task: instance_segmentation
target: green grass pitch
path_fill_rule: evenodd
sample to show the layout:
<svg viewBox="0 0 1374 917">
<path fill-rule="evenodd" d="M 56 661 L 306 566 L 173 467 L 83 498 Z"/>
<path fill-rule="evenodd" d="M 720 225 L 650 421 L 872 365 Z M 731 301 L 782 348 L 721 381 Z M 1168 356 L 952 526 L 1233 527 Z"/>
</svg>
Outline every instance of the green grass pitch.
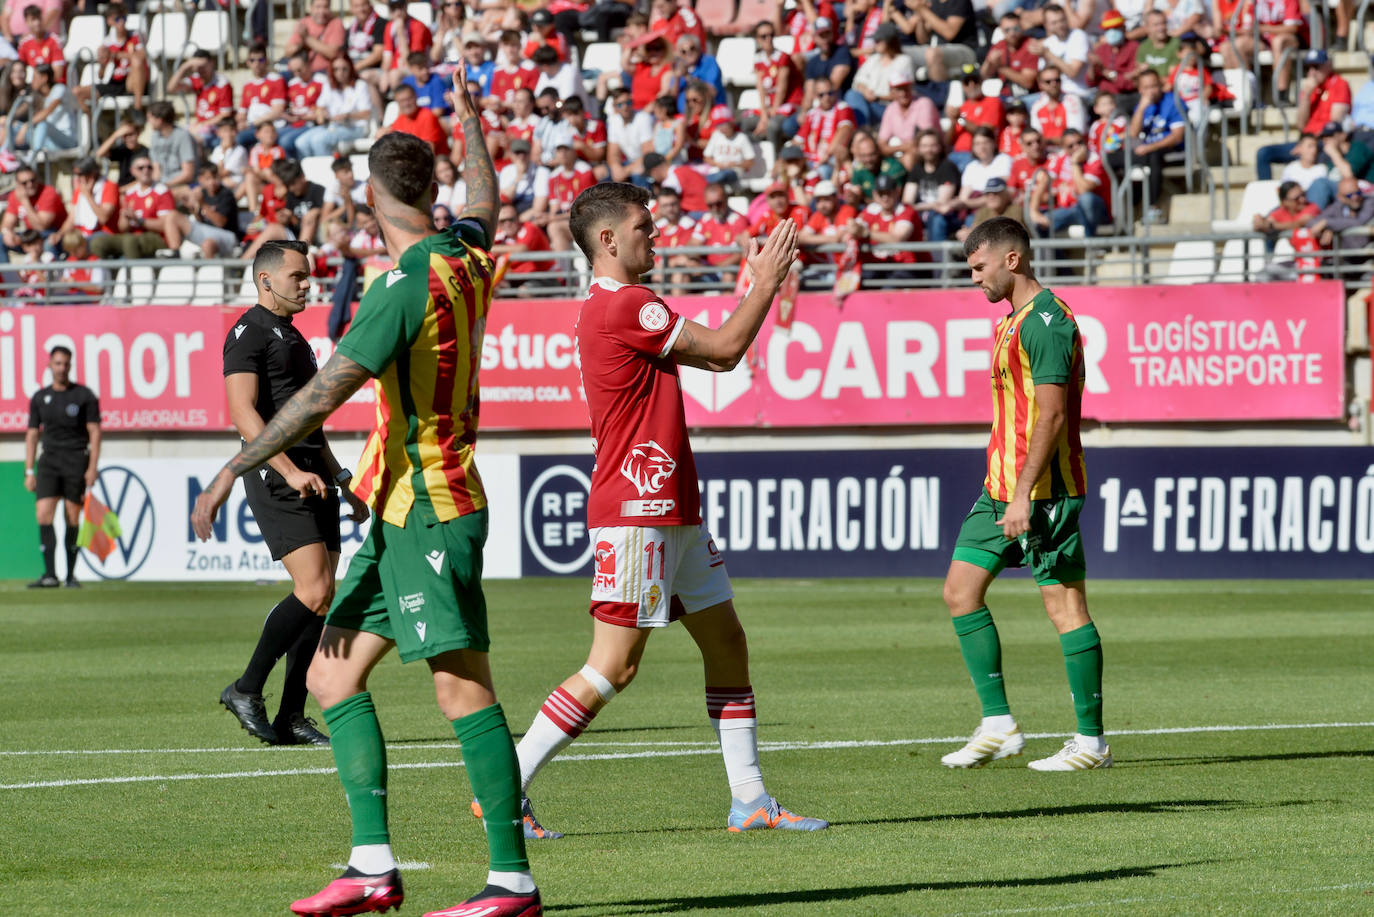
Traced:
<svg viewBox="0 0 1374 917">
<path fill-rule="evenodd" d="M 976 771 L 946 771 L 937 760 L 971 732 L 979 714 L 935 580 L 739 581 L 737 604 L 750 636 L 765 780 L 786 807 L 832 820 L 830 832 L 727 834 L 724 774 L 705 715 L 699 658 L 683 629 L 653 637 L 638 679 L 531 788 L 542 821 L 568 833 L 563 841 L 531 843 L 532 863 L 551 915 L 615 915 L 1374 914 L 1374 584 L 1363 582 L 1091 582 L 1090 603 L 1105 643 L 1107 724 L 1117 765 L 1112 771 L 1037 775 L 1024 761 L 1053 752 L 1074 724 L 1057 641 L 1027 580 L 998 582 L 989 600 L 1004 640 L 1004 667 L 1014 711 L 1031 738 L 1026 755 Z M 0 723 L 0 865 L 11 910 L 29 915 L 286 915 L 288 901 L 317 891 L 348 856 L 348 818 L 327 749 L 268 749 L 253 742 L 217 704 L 218 691 L 242 669 L 264 615 L 284 587 L 90 584 L 84 591 L 35 592 L 0 584 Z M 407 870 L 405 916 L 454 904 L 482 885 L 486 856 L 457 742 L 435 707 L 426 668 L 387 659 L 372 683 L 389 745 L 393 846 Z M 590 630 L 583 580 L 490 582 L 497 687 L 515 731 L 523 730 L 549 690 L 583 663 Z"/>
</svg>

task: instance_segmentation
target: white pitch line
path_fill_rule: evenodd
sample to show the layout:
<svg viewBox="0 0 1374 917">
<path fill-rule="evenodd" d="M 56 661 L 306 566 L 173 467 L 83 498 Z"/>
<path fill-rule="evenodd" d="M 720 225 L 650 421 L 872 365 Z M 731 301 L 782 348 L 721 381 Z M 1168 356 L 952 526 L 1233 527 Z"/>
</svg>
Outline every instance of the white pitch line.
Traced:
<svg viewBox="0 0 1374 917">
<path fill-rule="evenodd" d="M 0 750 L 0 757 L 85 756 L 176 754 L 262 753 L 276 755 L 287 753 L 326 753 L 328 748 L 313 746 L 279 747 L 262 745 L 254 747 L 236 747 L 37 750 Z M 1151 735 L 1374 727 L 1374 721 L 1285 724 L 1242 724 L 1178 727 L 1129 730 L 1108 730 L 1108 736 Z M 967 741 L 967 734 L 958 736 L 913 738 L 892 740 L 858 740 L 837 744 L 828 742 L 806 743 L 780 743 L 789 748 L 853 748 L 858 747 L 938 744 Z M 717 749 L 718 743 L 705 741 L 609 741 L 581 740 L 575 747 L 651 748 L 656 747 Z M 458 741 L 423 743 L 395 743 L 386 745 L 388 753 L 410 750 L 457 749 Z M 1024 733 L 1026 739 L 1065 738 L 1067 733 Z M 759 745 L 765 747 L 771 744 L 765 741 Z"/>
<path fill-rule="evenodd" d="M 279 776 L 308 776 L 335 773 L 334 767 L 242 771 L 222 773 L 201 773 L 64 779 L 0 785 L 0 790 L 14 790 L 100 785 L 202 780 L 243 779 Z M 762 751 L 814 751 L 953 743 L 965 740 L 961 736 L 955 737 L 884 740 L 843 740 L 812 742 L 760 742 Z M 596 761 L 712 755 L 719 753 L 716 746 L 704 743 L 693 747 L 663 748 L 661 743 L 627 743 L 601 743 L 614 747 L 631 748 L 653 745 L 653 749 L 638 751 L 562 755 L 559 761 Z M 1289 729 L 1319 729 L 1372 727 L 1374 722 L 1341 722 L 1313 724 L 1279 724 L 1179 727 L 1111 732 L 1111 735 L 1142 735 L 1259 731 Z M 389 769 L 402 770 L 463 767 L 461 760 L 438 762 L 390 763 Z M 1027 738 L 1063 738 L 1062 733 L 1027 733 Z M 389 751 L 417 747 L 412 745 L 387 746 Z M 435 746 L 452 749 L 452 745 Z"/>
</svg>

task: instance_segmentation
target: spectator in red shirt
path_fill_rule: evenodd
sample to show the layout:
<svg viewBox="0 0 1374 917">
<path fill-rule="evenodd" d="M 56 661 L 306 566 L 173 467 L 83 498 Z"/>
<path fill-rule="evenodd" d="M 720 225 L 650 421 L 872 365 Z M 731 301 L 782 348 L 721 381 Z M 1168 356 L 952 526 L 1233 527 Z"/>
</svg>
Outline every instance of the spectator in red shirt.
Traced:
<svg viewBox="0 0 1374 917">
<path fill-rule="evenodd" d="M 309 15 L 300 20 L 285 44 L 284 56 L 289 57 L 299 51 L 306 50 L 310 55 L 308 63 L 311 73 L 323 73 L 328 69 L 329 63 L 343 51 L 346 40 L 345 30 L 341 19 L 332 13 L 330 0 L 311 0 Z"/>
<path fill-rule="evenodd" d="M 278 73 L 269 69 L 266 45 L 255 41 L 248 49 L 248 63 L 252 77 L 243 85 L 240 94 L 240 105 L 237 116 L 240 128 L 237 138 L 238 145 L 250 147 L 256 138 L 259 126 L 269 122 L 279 129 L 286 125 L 285 116 L 287 105 L 286 83 Z M 319 4 L 325 0 L 314 0 Z"/>
<path fill-rule="evenodd" d="M 290 158 L 299 158 L 295 141 L 313 126 L 313 114 L 325 84 L 310 72 L 308 65 L 308 56 L 303 50 L 289 57 L 287 64 L 291 76 L 285 85 L 286 99 L 286 126 L 278 130 L 278 142 Z"/>
<path fill-rule="evenodd" d="M 1304 15 L 1299 0 L 1254 0 L 1261 40 L 1267 44 L 1272 52 L 1274 61 L 1280 61 L 1285 51 L 1299 48 L 1301 39 L 1300 34 L 1305 27 Z M 1292 79 L 1292 64 L 1285 66 L 1274 74 L 1275 87 L 1280 95 L 1286 95 Z"/>
<path fill-rule="evenodd" d="M 398 107 L 398 116 L 392 123 L 379 131 L 378 136 L 397 131 L 414 135 L 427 142 L 434 148 L 436 155 L 447 156 L 449 149 L 444 129 L 433 111 L 419 106 L 414 89 L 407 85 L 403 85 L 394 92 L 394 99 Z"/>
<path fill-rule="evenodd" d="M 983 63 L 981 72 L 984 79 L 1000 79 L 1006 84 L 1014 84 L 1029 92 L 1035 91 L 1040 58 L 1033 50 L 1032 39 L 1023 32 L 1018 12 L 1013 11 L 1002 14 L 999 22 L 1004 39 L 993 45 Z"/>
<path fill-rule="evenodd" d="M 101 174 L 98 163 L 91 157 L 84 157 L 76 161 L 73 167 L 73 190 L 66 218 L 57 233 L 59 237 L 71 230 L 76 230 L 86 239 L 102 233 L 112 234 L 117 232 L 117 214 L 119 203 L 119 190 L 116 184 Z"/>
<path fill-rule="evenodd" d="M 1137 65 L 1136 61 L 1139 43 L 1126 37 L 1124 17 L 1114 9 L 1109 9 L 1100 21 L 1103 37 L 1090 54 L 1088 65 L 1087 84 L 1101 94 L 1110 94 L 1118 97 L 1117 105 L 1124 110 L 1133 110 L 1135 101 L 1136 81 L 1133 75 Z"/>
<path fill-rule="evenodd" d="M 1267 252 L 1272 252 L 1278 237 L 1295 229 L 1306 226 L 1318 218 L 1322 212 L 1320 207 L 1309 202 L 1300 184 L 1295 181 L 1284 181 L 1279 188 L 1279 206 L 1267 214 L 1256 214 L 1253 219 L 1254 231 L 1266 234 L 1265 244 Z"/>
<path fill-rule="evenodd" d="M 67 212 L 56 189 L 41 182 L 33 168 L 23 164 L 15 173 L 16 181 L 15 188 L 11 193 L 0 220 L 0 233 L 7 248 L 15 252 L 22 252 L 17 232 L 24 229 L 36 229 L 45 239 L 67 220 Z"/>
<path fill-rule="evenodd" d="M 522 47 L 521 55 L 523 59 L 533 59 L 535 51 L 542 46 L 552 47 L 557 53 L 559 62 L 566 64 L 570 59 L 568 40 L 564 35 L 556 31 L 553 16 L 546 8 L 535 9 L 530 18 L 530 38 Z"/>
<path fill-rule="evenodd" d="M 965 65 L 961 73 L 961 83 L 965 100 L 957 108 L 950 106 L 946 113 L 951 122 L 946 139 L 950 161 L 961 170 L 972 160 L 972 132 L 976 127 L 985 126 L 999 134 L 1005 125 L 1004 107 L 1000 98 L 985 96 L 982 90 L 982 77 L 972 65 Z"/>
<path fill-rule="evenodd" d="M 1296 121 L 1302 125 L 1301 132 L 1319 135 L 1327 123 L 1342 123 L 1350 113 L 1352 97 L 1348 82 L 1335 72 L 1328 51 L 1314 48 L 1306 53 L 1304 61 L 1307 68 L 1300 87 L 1298 111 Z M 1270 180 L 1273 165 L 1288 164 L 1296 159 L 1295 144 L 1282 143 L 1261 147 L 1256 154 L 1256 172 L 1259 180 Z"/>
<path fill-rule="evenodd" d="M 633 44 L 640 48 L 642 57 L 635 65 L 631 75 L 631 90 L 635 111 L 647 111 L 656 99 L 665 96 L 676 98 L 676 86 L 677 78 L 669 52 L 669 46 L 663 34 L 658 32 L 648 32 Z"/>
<path fill-rule="evenodd" d="M 1049 180 L 1038 182 L 1034 190 L 1030 211 L 1034 230 L 1045 236 L 1057 236 L 1071 225 L 1082 225 L 1087 236 L 1095 236 L 1099 227 L 1109 222 L 1110 214 L 1105 199 L 1108 183 L 1101 159 L 1090 152 L 1083 134 L 1076 130 L 1068 130 L 1062 138 L 1062 151 L 1050 157 L 1047 171 Z"/>
<path fill-rule="evenodd" d="M 589 164 L 578 159 L 576 150 L 570 141 L 564 140 L 557 145 L 555 152 L 555 164 L 548 177 L 548 206 L 550 217 L 546 227 L 552 245 L 555 250 L 568 250 L 572 248 L 572 237 L 569 227 L 569 215 L 573 202 L 582 191 L 598 182 Z"/>
<path fill-rule="evenodd" d="M 706 31 L 703 23 L 690 6 L 683 6 L 672 0 L 653 0 L 650 9 L 650 30 L 663 32 L 670 44 L 676 46 L 678 40 L 684 33 L 697 37 L 700 47 L 706 47 Z"/>
<path fill-rule="evenodd" d="M 139 156 L 130 165 L 136 180 L 123 196 L 117 222 L 118 234 L 97 236 L 91 242 L 91 251 L 102 260 L 125 258 L 131 259 L 150 258 L 162 248 L 176 250 L 181 245 L 182 237 L 170 216 L 175 210 L 172 194 L 164 184 L 153 180 L 152 161 L 146 156 Z"/>
<path fill-rule="evenodd" d="M 707 187 L 707 180 L 701 173 L 686 165 L 672 165 L 658 153 L 648 153 L 643 157 L 644 173 L 657 186 L 674 190 L 679 194 L 682 208 L 692 214 L 698 214 L 705 210 L 705 191 Z"/>
<path fill-rule="evenodd" d="M 233 87 L 228 78 L 217 70 L 213 53 L 199 48 L 177 71 L 170 82 L 169 91 L 173 93 L 194 93 L 196 97 L 194 116 L 187 128 L 205 148 L 212 149 L 217 145 L 216 126 L 220 118 L 227 114 L 235 114 Z"/>
<path fill-rule="evenodd" d="M 29 68 L 35 68 L 42 63 L 52 65 L 56 82 L 65 82 L 65 73 L 66 63 L 61 43 L 56 36 L 47 31 L 42 24 L 43 17 L 41 8 L 35 5 L 25 7 L 24 18 L 27 28 L 27 34 L 19 43 L 17 51 L 19 60 Z"/>
<path fill-rule="evenodd" d="M 693 218 L 683 212 L 682 198 L 677 190 L 669 187 L 660 187 L 656 196 L 655 224 L 659 235 L 654 247 L 659 250 L 702 245 L 704 241 Z M 678 269 L 670 274 L 669 283 L 676 288 L 696 278 L 683 269 L 699 266 L 702 260 L 697 256 L 678 253 L 657 256 L 658 263 L 670 269 Z"/>
<path fill-rule="evenodd" d="M 744 131 L 759 139 L 766 138 L 780 149 L 785 140 L 783 126 L 789 116 L 797 112 L 804 93 L 802 73 L 790 55 L 775 47 L 776 25 L 770 20 L 758 22 L 753 31 L 756 47 L 754 66 L 760 99 L 760 110 L 741 114 L 740 125 Z"/>
<path fill-rule="evenodd" d="M 806 207 L 792 203 L 788 185 L 784 182 L 778 181 L 767 187 L 766 198 L 768 210 L 760 217 L 752 222 L 749 227 L 749 236 L 754 239 L 766 239 L 773 229 L 784 220 L 790 218 L 799 228 L 805 226 L 811 217 Z"/>
<path fill-rule="evenodd" d="M 698 222 L 698 231 L 706 244 L 723 248 L 733 246 L 734 251 L 711 254 L 706 257 L 707 263 L 713 266 L 731 266 L 741 264 L 748 243 L 749 225 L 746 217 L 730 208 L 725 190 L 721 185 L 714 184 L 707 187 L 704 196 L 706 211 Z"/>
<path fill-rule="evenodd" d="M 874 184 L 874 203 L 870 204 L 851 225 L 851 234 L 859 239 L 869 241 L 870 247 L 864 252 L 863 261 L 867 263 L 910 265 L 920 260 L 915 252 L 886 250 L 872 246 L 881 246 L 885 243 L 901 243 L 922 241 L 923 237 L 921 220 L 911 206 L 900 202 L 902 184 L 889 175 L 879 175 Z M 913 273 L 905 268 L 880 272 L 876 279 L 901 280 L 913 279 Z"/>
<path fill-rule="evenodd" d="M 144 43 L 140 34 L 127 28 L 127 10 L 123 3 L 114 2 L 107 7 L 105 13 L 107 32 L 97 52 L 96 58 L 97 72 L 110 74 L 107 81 L 89 86 L 79 86 L 74 89 L 74 95 L 85 111 L 89 112 L 89 100 L 93 92 L 99 97 L 131 96 L 135 110 L 142 110 L 144 103 L 143 98 L 149 76 L 149 71 Z"/>
<path fill-rule="evenodd" d="M 533 222 L 521 221 L 515 207 L 508 203 L 501 206 L 491 251 L 492 255 L 497 256 L 524 253 L 546 252 L 551 250 L 550 240 L 542 229 Z M 511 260 L 506 275 L 506 285 L 517 287 L 525 282 L 519 275 L 538 272 L 552 272 L 555 268 L 555 261 Z"/>
<path fill-rule="evenodd" d="M 1013 159 L 1011 171 L 1007 181 L 1008 187 L 1018 204 L 1023 199 L 1032 183 L 1033 177 L 1037 172 L 1048 168 L 1048 147 L 1042 134 L 1034 128 L 1027 128 L 1022 133 L 1020 138 L 1022 154 Z"/>
<path fill-rule="evenodd" d="M 807 247 L 839 243 L 845 236 L 846 231 L 857 216 L 857 210 L 849 205 L 840 203 L 834 183 L 823 179 L 814 186 L 812 197 L 814 211 L 799 231 L 798 240 L 800 245 Z M 803 260 L 809 263 L 829 263 L 835 260 L 834 255 L 809 252 L 804 248 L 802 254 Z"/>
<path fill-rule="evenodd" d="M 849 144 L 857 127 L 854 111 L 844 102 L 839 100 L 839 92 L 824 78 L 815 81 L 815 104 L 802 121 L 799 137 L 808 164 L 823 177 L 828 178 L 836 168 L 846 165 L 849 158 Z"/>
<path fill-rule="evenodd" d="M 383 57 L 381 68 L 385 88 L 393 91 L 397 89 L 408 74 L 405 64 L 411 52 L 427 52 L 432 44 L 432 36 L 427 26 L 422 22 L 409 16 L 407 10 L 407 0 L 389 0 L 390 19 L 384 32 Z"/>
</svg>

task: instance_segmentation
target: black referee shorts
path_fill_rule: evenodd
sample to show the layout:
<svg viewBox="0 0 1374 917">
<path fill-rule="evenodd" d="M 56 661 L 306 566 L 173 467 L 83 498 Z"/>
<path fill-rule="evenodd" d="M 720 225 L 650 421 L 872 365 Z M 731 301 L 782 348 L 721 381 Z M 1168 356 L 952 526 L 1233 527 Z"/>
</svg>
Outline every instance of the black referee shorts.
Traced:
<svg viewBox="0 0 1374 917">
<path fill-rule="evenodd" d="M 36 482 L 36 498 L 41 499 L 59 497 L 73 503 L 82 503 L 86 490 L 85 475 L 90 455 L 83 449 L 69 451 L 54 452 L 44 451 L 36 462 L 35 470 Z"/>
<path fill-rule="evenodd" d="M 296 549 L 315 543 L 323 543 L 329 552 L 340 551 L 340 503 L 335 489 L 331 487 L 324 497 L 314 496 L 303 498 L 289 486 L 278 472 L 266 465 L 243 476 L 249 505 L 273 560 L 279 560 Z"/>
</svg>

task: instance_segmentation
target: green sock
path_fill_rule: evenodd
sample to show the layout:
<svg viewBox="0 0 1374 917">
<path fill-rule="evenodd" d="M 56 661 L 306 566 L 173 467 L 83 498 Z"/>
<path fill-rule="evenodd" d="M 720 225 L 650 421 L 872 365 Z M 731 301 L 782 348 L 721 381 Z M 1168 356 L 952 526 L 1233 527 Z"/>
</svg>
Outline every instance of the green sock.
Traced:
<svg viewBox="0 0 1374 917">
<path fill-rule="evenodd" d="M 1010 711 L 1001 670 L 1001 647 L 997 630 L 989 610 L 985 606 L 969 614 L 951 618 L 959 641 L 961 652 L 981 703 L 983 716 L 1007 715 Z"/>
<path fill-rule="evenodd" d="M 364 692 L 352 696 L 322 712 L 329 729 L 332 749 L 339 777 L 349 804 L 353 827 L 352 846 L 389 843 L 386 794 L 387 778 L 385 745 L 370 693 Z"/>
<path fill-rule="evenodd" d="M 481 807 L 488 839 L 491 871 L 522 872 L 529 870 L 522 825 L 520 771 L 513 741 L 501 705 L 495 704 L 452 722 L 454 730 L 462 745 L 463 757 L 474 795 Z"/>
<path fill-rule="evenodd" d="M 1090 623 L 1059 636 L 1077 720 L 1077 733 L 1087 736 L 1099 736 L 1103 734 L 1102 695 L 1102 677 L 1103 659 L 1099 636 L 1094 624 Z"/>
</svg>

